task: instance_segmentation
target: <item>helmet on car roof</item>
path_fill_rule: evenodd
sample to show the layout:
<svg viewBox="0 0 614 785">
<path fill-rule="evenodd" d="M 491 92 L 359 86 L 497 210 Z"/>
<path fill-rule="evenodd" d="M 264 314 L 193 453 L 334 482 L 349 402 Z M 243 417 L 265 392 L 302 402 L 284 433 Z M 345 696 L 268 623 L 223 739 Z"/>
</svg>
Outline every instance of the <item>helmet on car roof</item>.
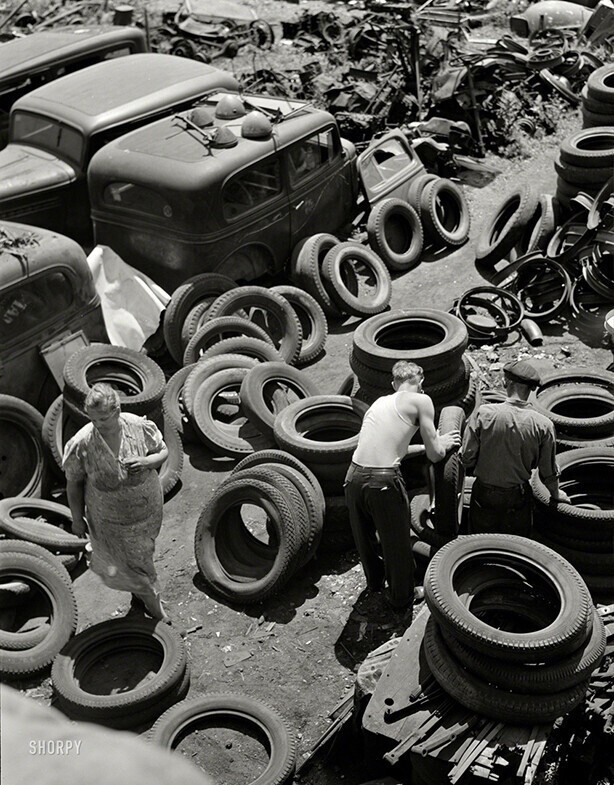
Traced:
<svg viewBox="0 0 614 785">
<path fill-rule="evenodd" d="M 243 121 L 241 128 L 241 133 L 244 138 L 251 139 L 264 139 L 269 137 L 272 132 L 272 124 L 268 117 L 257 109 L 248 113 Z"/>
<path fill-rule="evenodd" d="M 196 107 L 190 111 L 189 120 L 195 125 L 200 128 L 202 128 L 213 125 L 214 119 L 209 109 L 202 107 Z"/>
<path fill-rule="evenodd" d="M 222 97 L 218 102 L 215 109 L 215 117 L 219 119 L 229 120 L 244 116 L 246 112 L 243 102 L 237 95 L 227 94 Z"/>
</svg>

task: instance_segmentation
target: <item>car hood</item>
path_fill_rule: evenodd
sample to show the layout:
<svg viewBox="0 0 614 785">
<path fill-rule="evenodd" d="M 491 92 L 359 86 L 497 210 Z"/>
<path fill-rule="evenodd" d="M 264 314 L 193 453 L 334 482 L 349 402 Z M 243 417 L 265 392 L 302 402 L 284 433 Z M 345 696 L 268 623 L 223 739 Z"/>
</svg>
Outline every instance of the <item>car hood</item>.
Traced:
<svg viewBox="0 0 614 785">
<path fill-rule="evenodd" d="M 33 192 L 45 190 L 67 184 L 75 180 L 77 175 L 76 170 L 66 162 L 46 152 L 26 145 L 10 144 L 0 151 L 0 202 Z"/>
</svg>

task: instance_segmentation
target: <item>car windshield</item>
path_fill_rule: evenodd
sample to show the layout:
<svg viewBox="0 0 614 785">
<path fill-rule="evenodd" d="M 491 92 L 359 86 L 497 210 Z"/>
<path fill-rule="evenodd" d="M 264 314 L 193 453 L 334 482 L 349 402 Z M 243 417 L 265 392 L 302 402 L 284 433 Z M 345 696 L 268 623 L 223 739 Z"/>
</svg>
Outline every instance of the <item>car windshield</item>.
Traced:
<svg viewBox="0 0 614 785">
<path fill-rule="evenodd" d="M 63 158 L 67 158 L 80 166 L 83 156 L 84 140 L 82 135 L 74 129 L 50 118 L 25 112 L 15 112 L 13 116 L 12 125 L 11 142 L 31 145 Z"/>
</svg>

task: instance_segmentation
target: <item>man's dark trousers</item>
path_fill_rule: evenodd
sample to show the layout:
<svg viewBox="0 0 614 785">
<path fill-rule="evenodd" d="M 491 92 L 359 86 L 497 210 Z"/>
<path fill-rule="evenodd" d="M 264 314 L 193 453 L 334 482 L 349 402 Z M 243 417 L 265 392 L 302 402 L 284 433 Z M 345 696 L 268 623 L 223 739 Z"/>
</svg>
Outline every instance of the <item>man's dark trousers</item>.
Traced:
<svg viewBox="0 0 614 785">
<path fill-rule="evenodd" d="M 353 535 L 369 588 L 376 590 L 382 586 L 385 577 L 389 587 L 391 604 L 397 608 L 404 608 L 413 603 L 414 581 L 414 564 L 410 538 L 408 495 L 399 468 L 377 468 L 361 467 L 351 464 L 346 477 L 345 494 Z M 376 532 L 379 538 L 383 560 L 378 551 Z"/>
<path fill-rule="evenodd" d="M 532 532 L 532 492 L 528 482 L 511 488 L 505 488 L 487 484 L 476 479 L 472 489 L 469 516 L 469 533 L 494 533 L 513 534 L 531 538 Z"/>
</svg>

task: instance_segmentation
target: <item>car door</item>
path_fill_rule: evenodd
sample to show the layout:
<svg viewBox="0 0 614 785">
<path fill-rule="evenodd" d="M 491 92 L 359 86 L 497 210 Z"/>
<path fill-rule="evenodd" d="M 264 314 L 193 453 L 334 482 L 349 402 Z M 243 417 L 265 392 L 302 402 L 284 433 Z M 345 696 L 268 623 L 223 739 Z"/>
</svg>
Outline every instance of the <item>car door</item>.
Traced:
<svg viewBox="0 0 614 785">
<path fill-rule="evenodd" d="M 348 154 L 344 151 L 336 127 L 330 126 L 314 132 L 288 147 L 286 151 L 286 166 L 290 200 L 291 244 L 293 248 L 300 239 L 321 232 L 333 232 L 351 221 L 354 212 L 355 192 L 353 184 L 354 168 L 347 163 Z"/>
<path fill-rule="evenodd" d="M 363 191 L 366 198 L 371 206 L 384 198 L 394 197 L 406 200 L 408 186 L 411 180 L 426 171 L 422 163 L 404 136 L 400 131 L 392 131 L 381 138 L 371 143 L 367 149 L 358 156 L 357 166 Z"/>
</svg>

